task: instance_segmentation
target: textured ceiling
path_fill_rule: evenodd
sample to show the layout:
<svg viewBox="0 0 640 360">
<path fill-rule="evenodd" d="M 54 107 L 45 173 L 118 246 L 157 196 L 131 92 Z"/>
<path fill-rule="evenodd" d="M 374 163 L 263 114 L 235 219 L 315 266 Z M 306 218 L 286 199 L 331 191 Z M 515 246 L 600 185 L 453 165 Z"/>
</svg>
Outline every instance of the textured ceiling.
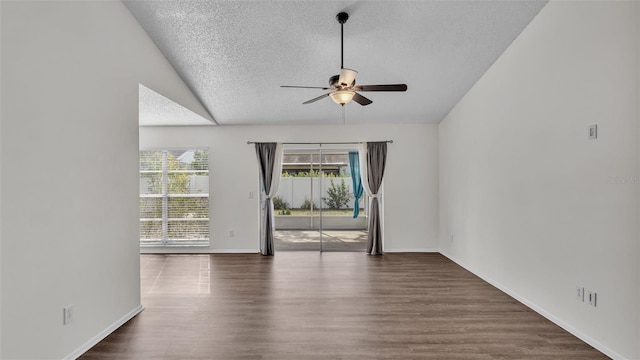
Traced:
<svg viewBox="0 0 640 360">
<path fill-rule="evenodd" d="M 342 124 L 342 108 L 327 98 L 305 106 L 301 103 L 324 93 L 318 89 L 287 89 L 279 85 L 327 86 L 329 77 L 340 71 L 340 26 L 334 18 L 339 11 L 346 11 L 351 16 L 345 25 L 344 66 L 358 71 L 357 84 L 407 83 L 407 93 L 370 92 L 362 93 L 374 102 L 365 107 L 353 102 L 345 106 L 346 124 L 399 123 L 438 123 L 463 96 L 520 33 L 545 4 L 546 0 L 498 1 L 189 1 L 123 0 L 125 4 L 219 125 L 262 124 Z"/>
</svg>

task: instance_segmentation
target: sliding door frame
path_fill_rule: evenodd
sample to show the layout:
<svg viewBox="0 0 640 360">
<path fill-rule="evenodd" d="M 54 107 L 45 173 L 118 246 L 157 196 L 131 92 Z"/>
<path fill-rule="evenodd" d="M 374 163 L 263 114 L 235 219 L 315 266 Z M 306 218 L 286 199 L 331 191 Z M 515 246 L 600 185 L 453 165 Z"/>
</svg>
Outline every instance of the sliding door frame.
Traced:
<svg viewBox="0 0 640 360">
<path fill-rule="evenodd" d="M 310 213 L 310 220 L 309 224 L 312 231 L 318 231 L 319 235 L 319 246 L 312 250 L 301 249 L 297 251 L 341 252 L 348 251 L 360 251 L 360 249 L 354 250 L 331 249 L 325 242 L 324 225 L 325 227 L 322 197 L 325 181 L 322 175 L 324 170 L 323 165 L 323 157 L 327 154 L 335 152 L 339 153 L 353 151 L 358 149 L 352 145 L 359 144 L 354 142 L 346 143 L 331 143 L 328 145 L 343 145 L 341 146 L 331 146 L 330 148 L 322 147 L 329 144 L 317 142 L 319 143 L 285 143 L 285 147 L 283 149 L 284 155 L 288 153 L 301 154 L 309 154 L 310 164 L 309 170 L 317 170 L 320 175 L 318 185 L 314 187 L 313 177 L 311 177 L 310 183 L 311 203 L 314 203 L 314 194 L 318 190 L 319 202 L 317 207 L 313 207 L 310 209 L 317 209 L 318 213 L 315 217 L 312 210 Z M 369 216 L 368 205 L 369 203 L 367 194 L 362 198 L 364 210 L 362 215 Z M 287 145 L 309 145 L 309 147 L 288 147 Z M 318 230 L 314 230 L 315 220 L 317 215 Z M 317 166 L 314 166 L 314 158 L 318 155 L 318 161 Z M 368 231 L 368 219 L 363 230 Z M 366 251 L 366 242 L 361 250 Z M 384 201 L 380 201 L 381 209 Z M 264 211 L 261 205 L 260 212 Z"/>
</svg>

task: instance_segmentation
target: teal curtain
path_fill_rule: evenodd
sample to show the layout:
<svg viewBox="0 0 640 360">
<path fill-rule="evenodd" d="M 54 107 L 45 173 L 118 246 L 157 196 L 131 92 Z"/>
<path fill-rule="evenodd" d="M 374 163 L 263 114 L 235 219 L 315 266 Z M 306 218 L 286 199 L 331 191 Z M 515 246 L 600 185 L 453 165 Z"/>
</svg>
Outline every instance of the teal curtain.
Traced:
<svg viewBox="0 0 640 360">
<path fill-rule="evenodd" d="M 349 152 L 350 171 L 352 179 L 353 191 L 354 197 L 353 218 L 357 218 L 359 214 L 359 200 L 363 194 L 363 188 L 360 174 L 359 157 L 358 152 Z"/>
</svg>

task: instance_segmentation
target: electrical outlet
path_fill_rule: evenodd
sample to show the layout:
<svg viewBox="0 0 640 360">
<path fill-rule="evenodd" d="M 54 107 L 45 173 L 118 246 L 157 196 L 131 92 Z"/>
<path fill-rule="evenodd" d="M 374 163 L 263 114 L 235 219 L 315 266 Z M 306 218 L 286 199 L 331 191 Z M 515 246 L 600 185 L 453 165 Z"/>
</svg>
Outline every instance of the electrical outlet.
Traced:
<svg viewBox="0 0 640 360">
<path fill-rule="evenodd" d="M 595 124 L 590 126 L 589 127 L 589 140 L 597 139 L 597 124 Z"/>
<path fill-rule="evenodd" d="M 576 286 L 576 291 L 575 296 L 576 294 L 576 299 L 579 301 L 584 302 L 584 287 L 578 286 Z"/>
<path fill-rule="evenodd" d="M 597 293 L 590 290 L 586 290 L 586 294 L 588 304 L 595 307 L 597 306 Z"/>
<path fill-rule="evenodd" d="M 69 305 L 63 308 L 63 325 L 66 325 L 72 322 L 74 317 L 73 305 Z"/>
<path fill-rule="evenodd" d="M 235 235 L 235 233 L 233 229 L 231 230 L 229 230 L 229 237 L 234 237 Z"/>
</svg>

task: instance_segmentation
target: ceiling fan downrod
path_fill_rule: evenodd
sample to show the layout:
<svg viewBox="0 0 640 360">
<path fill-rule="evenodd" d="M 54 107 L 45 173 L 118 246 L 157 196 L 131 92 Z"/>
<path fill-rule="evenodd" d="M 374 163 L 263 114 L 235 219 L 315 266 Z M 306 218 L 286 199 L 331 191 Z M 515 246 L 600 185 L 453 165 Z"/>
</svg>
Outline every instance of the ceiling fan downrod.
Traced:
<svg viewBox="0 0 640 360">
<path fill-rule="evenodd" d="M 343 64 L 344 60 L 344 44 L 343 46 L 344 40 L 344 34 L 343 27 L 349 17 L 348 13 L 344 12 L 341 12 L 336 15 L 336 19 L 341 25 L 341 69 L 345 68 Z"/>
</svg>

